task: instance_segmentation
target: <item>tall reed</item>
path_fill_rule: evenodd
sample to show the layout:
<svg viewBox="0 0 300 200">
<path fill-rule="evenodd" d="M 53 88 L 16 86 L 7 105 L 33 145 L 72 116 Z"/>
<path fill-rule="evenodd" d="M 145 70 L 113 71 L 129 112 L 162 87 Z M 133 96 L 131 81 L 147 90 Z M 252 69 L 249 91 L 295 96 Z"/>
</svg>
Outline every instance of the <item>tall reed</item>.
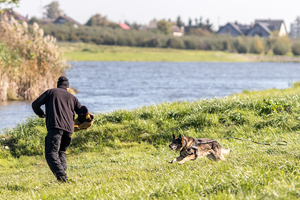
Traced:
<svg viewBox="0 0 300 200">
<path fill-rule="evenodd" d="M 55 86 L 56 80 L 64 71 L 67 66 L 65 59 L 55 43 L 56 39 L 50 36 L 44 37 L 44 33 L 35 22 L 32 27 L 28 27 L 27 23 L 24 22 L 21 24 L 13 18 L 8 18 L 7 16 L 3 16 L 0 22 L 0 87 L 1 85 L 0 94 L 0 101 L 6 100 L 11 98 L 15 98 L 27 100 L 30 100 L 35 98 L 47 89 Z"/>
</svg>

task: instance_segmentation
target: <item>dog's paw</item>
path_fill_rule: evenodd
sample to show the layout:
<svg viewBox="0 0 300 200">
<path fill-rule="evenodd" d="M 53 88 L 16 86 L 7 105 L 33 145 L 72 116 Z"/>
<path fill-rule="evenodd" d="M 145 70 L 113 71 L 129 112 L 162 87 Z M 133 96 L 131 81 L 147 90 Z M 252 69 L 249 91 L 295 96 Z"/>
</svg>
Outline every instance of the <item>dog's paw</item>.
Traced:
<svg viewBox="0 0 300 200">
<path fill-rule="evenodd" d="M 167 162 L 171 164 L 174 163 L 173 159 L 172 161 Z"/>
<path fill-rule="evenodd" d="M 182 162 L 178 162 L 179 165 L 183 164 L 185 162 L 180 161 Z"/>
</svg>

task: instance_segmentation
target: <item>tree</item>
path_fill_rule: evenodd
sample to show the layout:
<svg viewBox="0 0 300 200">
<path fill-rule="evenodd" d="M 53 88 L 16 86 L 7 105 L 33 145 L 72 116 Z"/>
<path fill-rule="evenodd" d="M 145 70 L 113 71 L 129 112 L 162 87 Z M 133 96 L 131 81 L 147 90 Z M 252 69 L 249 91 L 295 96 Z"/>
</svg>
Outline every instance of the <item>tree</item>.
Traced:
<svg viewBox="0 0 300 200">
<path fill-rule="evenodd" d="M 166 34 L 169 34 L 171 31 L 171 23 L 164 20 L 161 20 L 157 22 L 157 28 L 161 31 Z"/>
<path fill-rule="evenodd" d="M 0 0 L 0 3 L 3 4 L 3 3 L 10 4 L 16 4 L 17 5 L 18 4 L 20 0 Z"/>
<path fill-rule="evenodd" d="M 183 22 L 181 21 L 181 17 L 179 16 L 178 15 L 176 23 L 178 27 L 180 27 L 184 26 Z"/>
<path fill-rule="evenodd" d="M 188 26 L 192 26 L 192 20 L 193 19 L 189 18 Z"/>
<path fill-rule="evenodd" d="M 53 1 L 53 2 L 48 5 L 47 4 L 44 8 L 46 9 L 46 12 L 44 14 L 47 18 L 54 19 L 56 18 L 63 13 L 63 11 L 59 9 L 59 2 L 57 1 Z"/>
<path fill-rule="evenodd" d="M 36 17 L 32 17 L 29 21 L 29 24 L 33 25 L 35 23 L 39 23 L 39 21 Z"/>
<path fill-rule="evenodd" d="M 1 10 L 1 5 L 2 7 L 3 3 L 6 8 L 7 6 L 13 4 L 18 5 L 20 0 L 0 0 L 0 8 Z M 0 13 L 3 13 L 3 9 L 1 12 L 0 10 Z"/>
<path fill-rule="evenodd" d="M 97 26 L 106 27 L 110 25 L 111 23 L 112 22 L 108 21 L 106 16 L 101 16 L 100 14 L 96 14 L 90 18 L 86 24 L 88 26 Z"/>
<path fill-rule="evenodd" d="M 128 26 L 131 27 L 130 23 L 129 23 L 126 19 L 124 23 Z"/>
<path fill-rule="evenodd" d="M 300 17 L 299 15 L 296 19 L 297 24 L 300 25 Z"/>
<path fill-rule="evenodd" d="M 211 24 L 209 19 L 206 20 L 206 25 L 203 26 L 205 27 L 202 27 L 209 31 L 212 32 L 212 28 L 213 24 Z"/>
<path fill-rule="evenodd" d="M 138 30 L 140 29 L 140 26 L 135 22 L 131 25 L 131 29 Z"/>
<path fill-rule="evenodd" d="M 199 26 L 202 27 L 202 23 L 203 17 L 201 15 L 199 22 Z"/>
</svg>

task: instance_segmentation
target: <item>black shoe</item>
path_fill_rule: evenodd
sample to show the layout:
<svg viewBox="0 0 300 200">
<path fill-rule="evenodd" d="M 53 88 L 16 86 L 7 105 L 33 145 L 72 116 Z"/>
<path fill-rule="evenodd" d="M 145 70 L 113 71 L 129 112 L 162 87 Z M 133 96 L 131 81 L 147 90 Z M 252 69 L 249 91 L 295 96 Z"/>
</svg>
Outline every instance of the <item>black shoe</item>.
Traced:
<svg viewBox="0 0 300 200">
<path fill-rule="evenodd" d="M 68 178 L 65 176 L 58 176 L 57 179 L 60 183 L 69 183 Z"/>
</svg>

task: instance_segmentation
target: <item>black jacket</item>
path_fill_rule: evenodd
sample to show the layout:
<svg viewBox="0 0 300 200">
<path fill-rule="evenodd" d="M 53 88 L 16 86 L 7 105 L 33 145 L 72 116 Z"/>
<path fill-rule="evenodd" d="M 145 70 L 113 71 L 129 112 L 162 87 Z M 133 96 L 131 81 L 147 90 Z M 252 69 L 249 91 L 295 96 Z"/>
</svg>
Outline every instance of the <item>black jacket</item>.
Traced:
<svg viewBox="0 0 300 200">
<path fill-rule="evenodd" d="M 42 105 L 45 105 L 46 118 L 46 122 L 47 130 L 54 129 L 54 128 L 64 130 L 68 132 L 72 132 L 73 134 L 74 128 L 74 116 L 76 111 L 77 115 L 79 111 L 82 106 L 76 97 L 67 91 L 68 90 L 62 85 L 57 88 L 50 89 L 46 91 L 32 103 L 33 110 L 37 115 L 41 117 L 45 116 L 44 112 L 41 108 Z"/>
</svg>

